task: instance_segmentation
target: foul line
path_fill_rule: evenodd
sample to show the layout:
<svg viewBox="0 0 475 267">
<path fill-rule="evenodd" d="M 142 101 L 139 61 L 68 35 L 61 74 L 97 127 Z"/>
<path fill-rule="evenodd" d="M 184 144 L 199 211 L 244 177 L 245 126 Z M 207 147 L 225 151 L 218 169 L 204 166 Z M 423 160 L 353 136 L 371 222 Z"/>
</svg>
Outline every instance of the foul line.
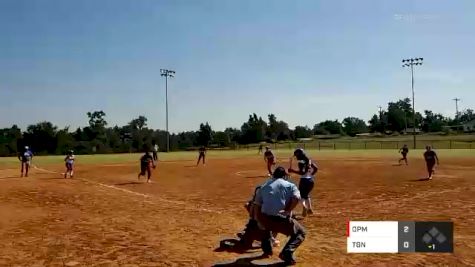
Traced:
<svg viewBox="0 0 475 267">
<path fill-rule="evenodd" d="M 187 203 L 183 201 L 176 201 L 170 200 L 163 198 L 146 194 L 141 193 L 134 191 L 122 188 L 117 187 L 112 185 L 109 185 L 98 182 L 83 178 L 73 178 L 76 180 L 80 180 L 87 183 L 93 184 L 107 188 L 116 190 L 121 191 L 125 193 L 131 194 L 136 196 L 140 196 L 145 198 L 149 198 L 153 199 L 154 198 L 160 201 L 178 205 L 187 205 Z M 37 170 L 49 173 L 65 175 L 63 173 L 49 170 L 37 167 L 36 165 L 33 165 L 33 168 Z M 198 207 L 192 209 L 207 212 L 221 214 L 222 212 L 215 210 L 214 210 Z M 147 203 L 151 203 L 155 204 L 155 203 L 151 201 L 147 201 Z"/>
</svg>

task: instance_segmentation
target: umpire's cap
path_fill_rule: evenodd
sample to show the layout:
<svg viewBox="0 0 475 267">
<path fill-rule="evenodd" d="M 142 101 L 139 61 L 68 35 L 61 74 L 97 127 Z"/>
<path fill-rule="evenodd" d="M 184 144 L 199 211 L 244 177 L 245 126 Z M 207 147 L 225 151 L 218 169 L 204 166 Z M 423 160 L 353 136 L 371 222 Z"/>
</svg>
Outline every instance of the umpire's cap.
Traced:
<svg viewBox="0 0 475 267">
<path fill-rule="evenodd" d="M 281 166 L 280 166 L 276 168 L 273 173 L 273 178 L 285 178 L 287 174 L 285 168 Z"/>
</svg>

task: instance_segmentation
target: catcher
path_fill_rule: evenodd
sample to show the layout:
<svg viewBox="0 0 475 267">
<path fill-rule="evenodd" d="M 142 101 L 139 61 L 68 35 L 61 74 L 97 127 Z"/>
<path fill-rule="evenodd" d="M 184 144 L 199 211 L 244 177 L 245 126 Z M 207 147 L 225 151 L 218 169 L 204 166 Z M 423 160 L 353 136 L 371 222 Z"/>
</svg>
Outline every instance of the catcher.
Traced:
<svg viewBox="0 0 475 267">
<path fill-rule="evenodd" d="M 252 199 L 247 202 L 244 206 L 249 214 L 249 220 L 242 232 L 237 233 L 237 237 L 240 239 L 225 239 L 220 242 L 220 249 L 228 249 L 236 251 L 245 251 L 253 248 L 253 241 L 261 241 L 265 232 L 261 230 L 258 224 L 256 217 L 256 212 L 254 209 L 254 202 L 256 194 L 260 188 L 258 185 L 255 190 Z M 272 234 L 272 245 L 275 247 L 279 246 L 280 242 L 276 238 L 276 234 Z M 264 254 L 272 254 L 272 251 L 264 251 Z"/>
</svg>

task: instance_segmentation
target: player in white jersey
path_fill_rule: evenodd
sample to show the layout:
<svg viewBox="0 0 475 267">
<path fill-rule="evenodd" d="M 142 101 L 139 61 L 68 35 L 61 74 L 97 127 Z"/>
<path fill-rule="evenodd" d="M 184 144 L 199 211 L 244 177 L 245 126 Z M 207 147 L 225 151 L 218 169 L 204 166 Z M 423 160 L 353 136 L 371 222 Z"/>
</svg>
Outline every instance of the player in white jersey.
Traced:
<svg viewBox="0 0 475 267">
<path fill-rule="evenodd" d="M 298 170 L 294 170 L 291 166 L 288 171 L 289 173 L 293 173 L 301 175 L 299 186 L 299 190 L 301 195 L 303 208 L 302 216 L 304 217 L 308 214 L 313 214 L 312 203 L 311 204 L 310 194 L 313 189 L 315 181 L 315 176 L 318 170 L 317 165 L 313 162 L 310 159 L 301 148 L 295 150 L 293 155 L 298 161 Z"/>
<path fill-rule="evenodd" d="M 65 161 L 66 171 L 64 174 L 64 178 L 66 179 L 68 174 L 69 174 L 70 178 L 73 178 L 74 172 L 74 168 L 75 156 L 73 150 L 70 150 L 66 156 L 64 160 Z"/>
<path fill-rule="evenodd" d="M 156 163 L 158 160 L 158 155 L 159 147 L 156 143 L 155 141 L 152 141 L 153 148 L 152 151 L 153 159 Z"/>
</svg>

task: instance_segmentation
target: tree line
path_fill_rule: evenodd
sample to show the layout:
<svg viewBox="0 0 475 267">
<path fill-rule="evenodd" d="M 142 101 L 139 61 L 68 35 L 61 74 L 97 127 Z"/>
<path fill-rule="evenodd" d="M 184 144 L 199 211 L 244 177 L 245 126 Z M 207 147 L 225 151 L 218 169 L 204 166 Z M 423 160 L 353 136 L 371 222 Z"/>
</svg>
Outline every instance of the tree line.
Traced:
<svg viewBox="0 0 475 267">
<path fill-rule="evenodd" d="M 239 128 L 227 128 L 223 131 L 214 131 L 208 122 L 199 125 L 199 129 L 195 131 L 187 131 L 175 134 L 170 134 L 170 150 L 184 150 L 191 149 L 201 146 L 231 147 L 241 144 L 250 144 L 262 142 L 275 142 L 310 138 L 315 135 L 342 135 L 355 136 L 362 133 L 377 132 L 385 134 L 400 133 L 409 128 L 417 127 L 423 132 L 438 132 L 451 129 L 460 131 L 460 125 L 475 119 L 475 115 L 472 109 L 465 110 L 452 119 L 425 109 L 424 114 L 416 112 L 414 126 L 412 108 L 410 99 L 406 98 L 395 102 L 389 102 L 387 108 L 372 117 L 367 123 L 362 119 L 354 117 L 348 117 L 342 120 L 327 120 L 316 124 L 311 128 L 307 126 L 297 126 L 291 130 L 285 121 L 280 120 L 273 114 L 269 114 L 266 120 L 254 113 L 249 115 L 248 120 Z M 78 154 L 105 153 L 125 153 L 140 152 L 151 147 L 152 143 L 156 142 L 162 151 L 166 149 L 167 135 L 166 131 L 151 129 L 147 127 L 147 119 L 144 115 L 132 120 L 126 125 L 120 126 L 108 127 L 105 111 L 95 111 L 86 113 L 88 120 L 88 126 L 71 131 L 69 127 L 60 129 L 51 122 L 41 122 L 28 126 L 24 133 L 16 124 L 9 128 L 0 129 L 0 156 L 8 156 L 15 155 L 22 150 L 25 145 L 30 146 L 35 154 L 62 154 L 69 150 L 73 150 Z"/>
</svg>

